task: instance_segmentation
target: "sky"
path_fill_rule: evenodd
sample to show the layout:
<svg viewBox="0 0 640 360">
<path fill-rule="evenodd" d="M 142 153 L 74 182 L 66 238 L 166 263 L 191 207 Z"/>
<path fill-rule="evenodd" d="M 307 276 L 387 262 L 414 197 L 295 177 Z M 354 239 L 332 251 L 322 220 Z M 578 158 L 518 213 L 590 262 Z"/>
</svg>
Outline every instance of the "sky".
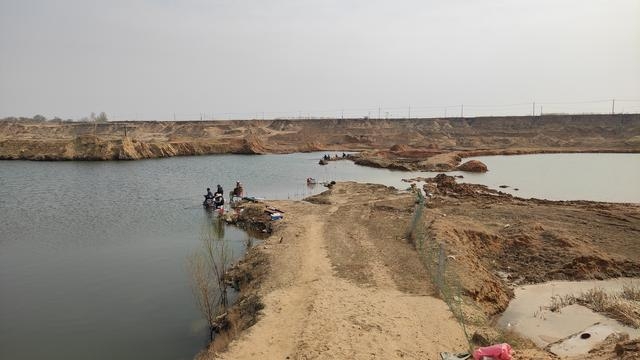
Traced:
<svg viewBox="0 0 640 360">
<path fill-rule="evenodd" d="M 43 115 L 47 117 L 77 118 L 105 111 L 111 120 L 145 120 L 301 117 L 386 117 L 516 115 L 561 112 L 617 112 L 640 112 L 640 1 L 636 0 L 387 0 L 252 0 L 0 0 L 0 117 Z"/>
</svg>

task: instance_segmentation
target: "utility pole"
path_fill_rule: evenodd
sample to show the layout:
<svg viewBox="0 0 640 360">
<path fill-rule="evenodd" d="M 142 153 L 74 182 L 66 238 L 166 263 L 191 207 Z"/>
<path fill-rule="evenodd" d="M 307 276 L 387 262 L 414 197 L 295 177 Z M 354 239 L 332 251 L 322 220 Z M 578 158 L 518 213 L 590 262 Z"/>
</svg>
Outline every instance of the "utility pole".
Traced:
<svg viewBox="0 0 640 360">
<path fill-rule="evenodd" d="M 381 109 L 382 108 L 378 107 L 378 119 L 381 119 Z"/>
<path fill-rule="evenodd" d="M 612 115 L 615 114 L 615 99 L 612 99 Z"/>
<path fill-rule="evenodd" d="M 408 109 L 408 117 L 410 120 L 411 116 L 411 108 L 409 104 Z"/>
<path fill-rule="evenodd" d="M 341 112 L 341 119 L 344 119 L 344 109 L 342 109 Z"/>
<path fill-rule="evenodd" d="M 535 100 L 533 103 L 532 114 L 532 116 L 535 116 Z"/>
<path fill-rule="evenodd" d="M 464 106 L 462 103 L 461 108 L 461 118 L 465 117 L 464 116 Z"/>
<path fill-rule="evenodd" d="M 541 104 L 540 109 L 540 116 L 544 115 L 543 114 L 543 107 Z"/>
</svg>

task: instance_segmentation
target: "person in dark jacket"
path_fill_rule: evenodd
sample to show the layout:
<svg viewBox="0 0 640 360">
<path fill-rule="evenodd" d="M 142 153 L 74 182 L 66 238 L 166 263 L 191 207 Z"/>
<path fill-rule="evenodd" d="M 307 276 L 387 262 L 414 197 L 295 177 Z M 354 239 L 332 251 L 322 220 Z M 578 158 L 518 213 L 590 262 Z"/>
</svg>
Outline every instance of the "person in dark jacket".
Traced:
<svg viewBox="0 0 640 360">
<path fill-rule="evenodd" d="M 204 195 L 205 199 L 213 199 L 215 194 L 211 193 L 210 188 L 207 188 L 207 193 L 208 194 Z"/>
</svg>

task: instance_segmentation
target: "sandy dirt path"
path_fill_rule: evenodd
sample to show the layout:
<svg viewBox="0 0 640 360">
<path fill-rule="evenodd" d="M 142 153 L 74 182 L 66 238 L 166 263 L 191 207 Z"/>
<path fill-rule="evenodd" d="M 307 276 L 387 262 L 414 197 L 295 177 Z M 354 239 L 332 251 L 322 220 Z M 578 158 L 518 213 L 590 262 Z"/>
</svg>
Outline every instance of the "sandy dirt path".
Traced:
<svg viewBox="0 0 640 360">
<path fill-rule="evenodd" d="M 229 347 L 220 357 L 226 359 L 399 359 L 437 358 L 439 351 L 463 351 L 467 346 L 462 330 L 452 316 L 444 302 L 425 293 L 399 291 L 384 255 L 377 250 L 370 233 L 351 223 L 353 216 L 365 219 L 371 206 L 365 205 L 358 207 L 351 204 L 316 205 L 304 203 L 285 203 L 287 216 L 280 232 L 263 246 L 272 256 L 272 272 L 263 287 L 265 308 L 260 320 Z M 344 264 L 346 259 L 332 259 L 354 251 L 366 255 L 367 281 L 360 282 L 341 275 L 331 263 L 339 261 Z M 347 241 L 353 248 L 334 255 L 336 248 L 331 244 L 336 241 Z M 363 259 L 353 258 L 352 265 L 357 266 Z"/>
</svg>

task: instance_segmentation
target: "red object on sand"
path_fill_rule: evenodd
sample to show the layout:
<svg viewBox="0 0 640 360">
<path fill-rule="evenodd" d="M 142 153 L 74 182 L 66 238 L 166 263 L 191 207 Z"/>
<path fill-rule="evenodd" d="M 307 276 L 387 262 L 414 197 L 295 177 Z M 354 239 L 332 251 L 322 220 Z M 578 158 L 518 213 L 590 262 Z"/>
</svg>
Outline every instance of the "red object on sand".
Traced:
<svg viewBox="0 0 640 360">
<path fill-rule="evenodd" d="M 478 348 L 473 352 L 473 356 L 474 360 L 481 360 L 484 356 L 492 358 L 498 360 L 512 360 L 512 349 L 510 345 L 506 343 L 496 344 L 491 346 Z"/>
</svg>

